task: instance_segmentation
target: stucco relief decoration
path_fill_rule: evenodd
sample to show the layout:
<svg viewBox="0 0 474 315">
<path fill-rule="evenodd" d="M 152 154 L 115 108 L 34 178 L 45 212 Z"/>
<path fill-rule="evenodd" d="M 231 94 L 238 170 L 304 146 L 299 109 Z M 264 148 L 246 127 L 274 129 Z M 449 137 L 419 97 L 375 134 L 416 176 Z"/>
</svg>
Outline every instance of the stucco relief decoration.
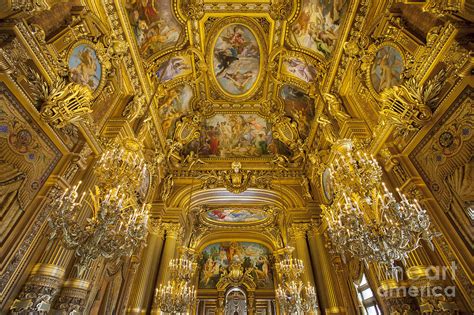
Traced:
<svg viewBox="0 0 474 315">
<path fill-rule="evenodd" d="M 193 96 L 193 91 L 192 87 L 188 84 L 182 84 L 168 89 L 165 95 L 159 102 L 159 110 L 158 110 L 164 135 L 168 138 L 172 138 L 174 134 L 176 122 L 181 118 L 189 114 L 191 110 L 190 102 Z"/>
<path fill-rule="evenodd" d="M 332 52 L 340 33 L 340 27 L 348 7 L 348 1 L 344 0 L 303 0 L 300 13 L 297 19 L 290 27 L 290 32 L 289 36 L 293 45 L 299 48 L 307 50 L 319 56 L 328 57 Z"/>
<path fill-rule="evenodd" d="M 463 186 L 462 182 L 468 180 L 469 173 L 465 173 L 468 177 L 460 178 L 455 178 L 452 176 L 462 168 L 469 169 L 466 165 L 471 164 L 473 147 L 473 114 L 472 91 L 464 94 L 458 104 L 465 104 L 456 109 L 450 117 L 439 123 L 439 127 L 425 137 L 424 141 L 414 151 L 411 156 L 415 163 L 415 166 L 419 167 L 425 179 L 429 184 L 436 197 L 446 211 L 450 208 L 450 204 L 452 199 L 453 186 L 453 182 L 457 181 L 457 186 Z"/>
<path fill-rule="evenodd" d="M 156 0 L 147 0 L 143 1 L 131 0 L 127 0 L 125 4 L 128 14 L 130 23 L 140 52 L 145 59 L 158 52 L 171 47 L 179 40 L 179 35 L 181 31 L 181 27 L 173 13 L 172 4 L 172 0 L 166 0 L 162 1 Z"/>
</svg>

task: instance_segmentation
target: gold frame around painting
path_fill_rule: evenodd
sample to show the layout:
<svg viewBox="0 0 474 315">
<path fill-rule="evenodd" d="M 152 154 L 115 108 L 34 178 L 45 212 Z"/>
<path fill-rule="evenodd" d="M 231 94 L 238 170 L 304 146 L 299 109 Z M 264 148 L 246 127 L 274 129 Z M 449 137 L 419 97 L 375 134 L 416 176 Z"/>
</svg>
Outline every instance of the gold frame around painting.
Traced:
<svg viewBox="0 0 474 315">
<path fill-rule="evenodd" d="M 328 198 L 329 193 L 326 190 L 326 188 L 324 182 L 324 178 L 323 178 L 326 172 L 329 171 L 329 168 L 325 168 L 322 173 L 321 171 L 320 178 L 320 185 L 321 195 L 323 203 L 328 205 L 332 203 L 334 199 L 334 191 L 331 198 Z M 334 189 L 333 187 L 332 189 Z"/>
<path fill-rule="evenodd" d="M 106 81 L 105 77 L 104 60 L 105 59 L 100 49 L 98 49 L 97 45 L 90 40 L 82 39 L 69 46 L 67 50 L 67 56 L 66 63 L 68 70 L 68 78 L 71 82 L 75 82 L 71 78 L 69 63 L 70 59 L 73 55 L 74 50 L 78 47 L 82 45 L 87 45 L 93 49 L 97 57 L 99 63 L 101 67 L 101 75 L 98 86 L 92 91 L 93 98 L 98 96 L 105 85 Z"/>
<path fill-rule="evenodd" d="M 264 33 L 260 26 L 252 19 L 247 17 L 237 17 L 233 16 L 216 20 L 211 27 L 206 44 L 206 61 L 209 66 L 209 71 L 212 71 L 212 75 L 208 76 L 210 77 L 211 86 L 224 100 L 235 101 L 237 100 L 242 101 L 247 100 L 252 97 L 262 84 L 263 80 L 265 77 L 265 69 L 264 64 L 267 59 L 267 44 L 263 34 Z M 257 78 L 252 87 L 246 92 L 240 95 L 234 95 L 225 91 L 217 81 L 214 71 L 214 49 L 219 36 L 225 28 L 233 24 L 240 24 L 246 27 L 254 36 L 258 46 L 259 52 L 259 69 Z"/>
<path fill-rule="evenodd" d="M 377 45 L 370 47 L 367 56 L 370 61 L 367 66 L 365 70 L 365 77 L 366 85 L 371 93 L 375 99 L 380 100 L 380 93 L 376 91 L 373 85 L 372 80 L 371 74 L 375 59 L 378 52 L 383 48 L 388 46 L 395 49 L 400 55 L 402 59 L 403 63 L 403 67 L 401 73 L 402 73 L 406 66 L 407 59 L 406 58 L 406 54 L 403 48 L 398 44 L 392 41 L 385 41 Z"/>
</svg>

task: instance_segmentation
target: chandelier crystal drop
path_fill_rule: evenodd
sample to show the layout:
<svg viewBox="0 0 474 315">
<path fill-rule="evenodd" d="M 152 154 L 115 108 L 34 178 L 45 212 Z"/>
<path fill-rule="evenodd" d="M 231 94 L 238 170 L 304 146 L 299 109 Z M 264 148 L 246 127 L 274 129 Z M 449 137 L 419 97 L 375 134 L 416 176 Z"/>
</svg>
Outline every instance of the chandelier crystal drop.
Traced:
<svg viewBox="0 0 474 315">
<path fill-rule="evenodd" d="M 158 308 L 163 312 L 175 314 L 186 313 L 195 302 L 197 292 L 193 284 L 191 286 L 192 279 L 196 268 L 196 264 L 187 258 L 181 258 L 177 259 L 172 259 L 169 264 L 170 279 L 165 286 L 162 283 L 156 291 L 155 302 Z"/>
<path fill-rule="evenodd" d="M 305 286 L 301 278 L 304 271 L 304 265 L 301 259 L 290 258 L 290 254 L 293 248 L 288 248 L 287 257 L 278 263 L 278 267 L 282 277 L 282 281 L 278 286 L 275 293 L 277 301 L 285 314 L 303 314 L 309 311 L 315 311 L 318 307 L 316 292 L 314 287 L 308 283 Z"/>
<path fill-rule="evenodd" d="M 396 270 L 395 261 L 405 261 L 409 253 L 419 247 L 422 239 L 432 247 L 432 238 L 439 234 L 430 230 L 431 222 L 426 210 L 422 208 L 415 199 L 412 203 L 399 190 L 400 202 L 395 198 L 382 181 L 382 170 L 377 161 L 372 157 L 359 151 L 355 154 L 349 149 L 347 153 L 339 155 L 329 169 L 334 191 L 334 198 L 332 204 L 323 208 L 328 226 L 328 235 L 333 247 L 345 260 L 347 256 L 359 258 L 367 264 L 371 262 L 386 266 L 393 274 Z"/>
<path fill-rule="evenodd" d="M 85 191 L 79 199 L 78 189 L 81 182 L 70 189 L 66 189 L 60 198 L 53 200 L 49 224 L 52 231 L 50 239 L 59 238 L 66 248 L 74 250 L 77 259 L 75 264 L 80 278 L 92 261 L 99 257 L 109 260 L 114 260 L 124 256 L 131 256 L 135 249 L 145 244 L 148 233 L 149 206 L 139 201 L 136 193 L 143 179 L 147 166 L 139 155 L 140 149 L 139 143 L 132 139 L 126 139 L 121 143 L 115 144 L 102 155 L 94 171 L 98 179 L 98 184 L 90 194 L 90 201 L 85 199 Z M 81 216 L 82 209 L 88 207 L 92 213 L 91 217 L 83 220 Z"/>
</svg>

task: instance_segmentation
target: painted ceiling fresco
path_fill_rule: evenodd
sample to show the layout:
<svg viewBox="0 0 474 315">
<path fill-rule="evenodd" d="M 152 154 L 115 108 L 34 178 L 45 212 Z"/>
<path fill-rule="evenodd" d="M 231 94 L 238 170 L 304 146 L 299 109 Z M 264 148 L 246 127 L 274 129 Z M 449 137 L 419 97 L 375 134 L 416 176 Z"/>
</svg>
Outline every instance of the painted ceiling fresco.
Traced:
<svg viewBox="0 0 474 315">
<path fill-rule="evenodd" d="M 242 13 L 241 7 L 251 5 L 244 1 L 237 6 L 215 6 L 209 2 L 196 2 L 168 0 L 160 1 L 156 0 L 140 1 L 126 0 L 124 13 L 128 16 L 128 25 L 133 43 L 144 61 L 144 68 L 148 73 L 152 84 L 161 84 L 165 93 L 156 97 L 161 142 L 168 143 L 176 140 L 176 123 L 186 117 L 192 118 L 199 114 L 197 137 L 186 141 L 181 141 L 180 156 L 182 161 L 191 153 L 199 158 L 233 159 L 238 158 L 272 158 L 277 154 L 284 155 L 291 160 L 298 153 L 293 144 L 299 141 L 303 142 L 315 135 L 316 101 L 314 86 L 322 83 L 329 60 L 342 32 L 341 27 L 350 6 L 347 0 L 301 0 L 300 5 L 293 3 L 298 9 L 285 16 L 289 23 L 280 23 L 268 10 L 268 6 L 262 5 L 251 15 Z M 372 70 L 372 79 L 376 89 L 395 84 L 402 70 L 396 67 L 401 57 L 389 49 L 378 53 L 376 59 L 380 61 Z M 284 115 L 291 122 L 278 131 L 274 121 L 283 121 L 271 115 Z M 279 107 L 264 110 L 263 105 L 271 102 Z M 283 133 L 294 133 L 285 140 L 280 137 Z M 386 65 L 395 67 L 390 74 L 385 69 Z M 287 128 L 296 128 L 295 133 Z M 94 85 L 93 79 L 87 83 Z"/>
<path fill-rule="evenodd" d="M 268 156 L 277 153 L 283 154 L 288 150 L 281 142 L 275 141 L 272 137 L 271 124 L 263 118 L 254 114 L 218 114 L 205 120 L 201 128 L 201 135 L 199 140 L 191 143 L 188 147 L 188 151 L 192 151 L 204 157 L 221 157 L 225 158 L 232 157 L 255 157 Z"/>
<path fill-rule="evenodd" d="M 340 26 L 347 8 L 347 0 L 303 0 L 300 14 L 298 18 L 291 28 L 297 46 L 309 50 L 326 57 L 330 55 L 338 38 Z"/>
<path fill-rule="evenodd" d="M 284 103 L 285 113 L 291 117 L 296 121 L 298 128 L 299 133 L 302 138 L 306 138 L 309 134 L 312 122 L 315 116 L 314 101 L 306 94 L 301 90 L 290 85 L 284 85 L 280 92 L 280 96 Z"/>
<path fill-rule="evenodd" d="M 188 113 L 189 113 L 190 109 L 190 102 L 193 96 L 193 90 L 189 84 L 182 84 L 168 90 L 168 92 L 164 98 L 161 101 L 159 112 L 161 122 L 164 134 L 169 138 L 171 138 L 173 134 L 174 128 L 177 120 Z"/>
<path fill-rule="evenodd" d="M 146 58 L 163 49 L 174 45 L 178 40 L 181 28 L 171 9 L 172 7 L 171 0 L 127 0 L 125 6 L 127 10 L 130 24 L 132 28 L 140 53 Z"/>
<path fill-rule="evenodd" d="M 240 95 L 248 92 L 255 83 L 259 74 L 260 56 L 259 46 L 255 37 L 248 27 L 240 24 L 232 24 L 223 28 L 216 40 L 213 51 L 214 55 L 213 62 L 213 66 L 214 74 L 221 88 L 227 93 L 234 95 Z"/>
<path fill-rule="evenodd" d="M 264 220 L 268 217 L 265 212 L 259 209 L 249 208 L 217 208 L 206 211 L 206 217 L 210 220 L 218 222 L 231 223 L 247 223 L 256 222 Z"/>
<path fill-rule="evenodd" d="M 273 289 L 273 274 L 270 262 L 270 250 L 261 244 L 250 242 L 224 242 L 213 244 L 208 246 L 202 251 L 199 263 L 199 288 L 204 289 L 215 289 L 217 284 L 223 275 L 228 273 L 232 264 L 239 264 L 244 268 L 244 272 L 252 268 L 251 275 L 258 288 L 263 289 Z"/>
</svg>

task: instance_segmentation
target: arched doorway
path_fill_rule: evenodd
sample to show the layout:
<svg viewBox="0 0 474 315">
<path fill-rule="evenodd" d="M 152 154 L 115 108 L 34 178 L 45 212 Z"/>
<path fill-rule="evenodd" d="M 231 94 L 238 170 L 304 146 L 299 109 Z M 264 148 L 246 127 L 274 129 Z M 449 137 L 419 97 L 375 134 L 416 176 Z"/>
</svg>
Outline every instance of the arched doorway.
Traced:
<svg viewBox="0 0 474 315">
<path fill-rule="evenodd" d="M 238 287 L 232 287 L 227 291 L 225 299 L 225 315 L 247 315 L 247 299 L 246 294 L 242 288 Z"/>
</svg>

